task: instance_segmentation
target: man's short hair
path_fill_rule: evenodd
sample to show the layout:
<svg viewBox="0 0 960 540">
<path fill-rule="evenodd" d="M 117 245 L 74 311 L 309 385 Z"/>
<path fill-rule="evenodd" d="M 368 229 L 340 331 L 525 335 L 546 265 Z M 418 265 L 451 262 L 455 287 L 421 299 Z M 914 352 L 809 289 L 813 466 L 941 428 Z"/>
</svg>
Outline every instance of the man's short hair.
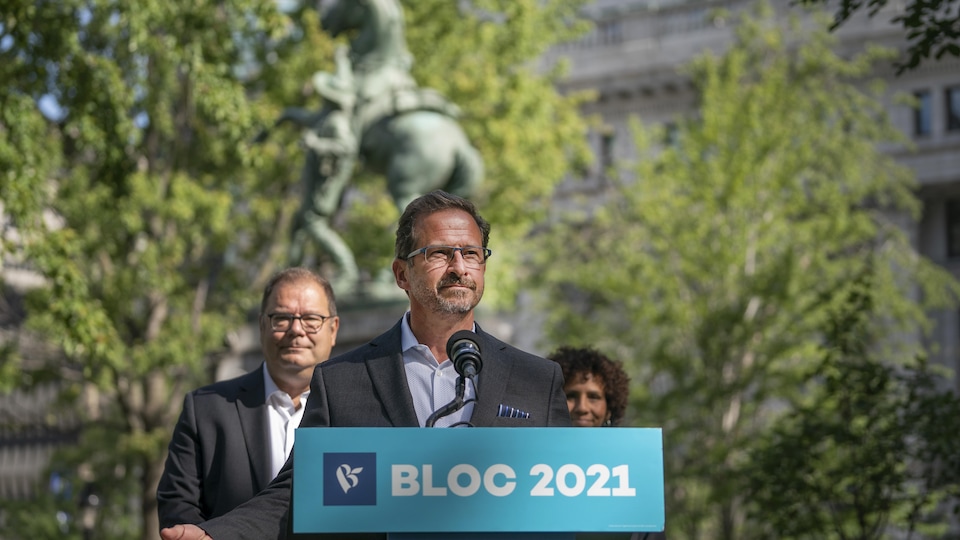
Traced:
<svg viewBox="0 0 960 540">
<path fill-rule="evenodd" d="M 310 269 L 303 267 L 290 267 L 275 273 L 269 280 L 264 289 L 260 309 L 260 314 L 263 315 L 266 308 L 267 301 L 277 286 L 282 283 L 290 283 L 302 281 L 312 281 L 321 287 L 324 291 L 328 300 L 328 304 L 329 316 L 337 316 L 336 303 L 333 289 L 328 280 L 323 277 L 318 273 Z"/>
<path fill-rule="evenodd" d="M 451 209 L 461 210 L 470 214 L 480 229 L 482 236 L 482 247 L 487 247 L 491 228 L 489 223 L 481 216 L 473 203 L 467 199 L 440 190 L 436 190 L 415 199 L 409 203 L 400 217 L 396 233 L 395 254 L 396 258 L 403 259 L 408 254 L 422 246 L 418 246 L 415 236 L 415 228 L 419 220 L 424 217 L 440 211 Z"/>
</svg>

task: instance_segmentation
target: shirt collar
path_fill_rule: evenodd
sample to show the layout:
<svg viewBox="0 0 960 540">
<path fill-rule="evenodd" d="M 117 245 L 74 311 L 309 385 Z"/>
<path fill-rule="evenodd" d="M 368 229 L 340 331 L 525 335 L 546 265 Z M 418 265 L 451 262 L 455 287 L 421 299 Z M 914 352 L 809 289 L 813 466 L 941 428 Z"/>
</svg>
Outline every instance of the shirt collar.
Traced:
<svg viewBox="0 0 960 540">
<path fill-rule="evenodd" d="M 265 399 L 269 400 L 270 396 L 279 389 L 269 373 L 266 362 L 262 363 L 262 370 L 263 374 L 264 384 Z"/>
<path fill-rule="evenodd" d="M 413 334 L 409 323 L 410 311 L 407 311 L 403 316 L 401 322 L 401 352 L 405 352 L 411 348 L 412 348 L 420 344 L 417 339 Z"/>
<path fill-rule="evenodd" d="M 262 369 L 264 381 L 264 398 L 266 402 L 269 402 L 270 396 L 276 392 L 280 391 L 279 387 L 276 384 L 269 372 L 267 368 L 266 361 L 262 365 Z M 305 392 L 300 395 L 302 404 L 310 394 L 309 387 Z M 288 396 L 291 398 L 294 396 Z"/>
<path fill-rule="evenodd" d="M 403 316 L 401 320 L 401 352 L 404 353 L 410 349 L 419 345 L 421 345 L 412 332 L 409 322 L 410 314 L 409 309 Z M 474 323 L 472 331 L 476 333 L 476 323 Z"/>
</svg>

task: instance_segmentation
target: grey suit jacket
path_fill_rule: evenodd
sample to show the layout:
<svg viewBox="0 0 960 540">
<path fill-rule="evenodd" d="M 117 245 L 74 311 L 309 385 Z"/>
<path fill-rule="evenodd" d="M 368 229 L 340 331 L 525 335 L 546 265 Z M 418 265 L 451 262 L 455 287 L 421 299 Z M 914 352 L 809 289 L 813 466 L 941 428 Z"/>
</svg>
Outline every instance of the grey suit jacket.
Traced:
<svg viewBox="0 0 960 540">
<path fill-rule="evenodd" d="M 257 369 L 237 378 L 200 388 L 185 395 L 182 411 L 170 442 L 164 471 L 159 482 L 157 494 L 159 522 L 162 528 L 181 523 L 196 524 L 224 514 L 251 498 L 268 485 L 271 479 L 268 423 L 264 392 L 265 384 L 261 365 Z"/>
<path fill-rule="evenodd" d="M 419 427 L 403 364 L 401 348 L 401 327 L 399 321 L 393 328 L 365 345 L 322 364 L 314 371 L 310 395 L 300 427 L 332 426 L 341 427 Z M 558 364 L 514 348 L 486 333 L 477 326 L 477 333 L 484 362 L 477 381 L 477 400 L 470 423 L 478 427 L 570 427 L 570 420 L 564 392 L 562 373 Z M 216 540 L 258 540 L 286 537 L 292 482 L 292 458 L 285 465 L 275 480 L 259 495 L 227 515 L 201 524 L 202 528 Z M 497 417 L 497 409 L 502 404 L 530 413 L 527 419 Z M 352 538 L 383 538 L 382 534 L 348 536 Z M 330 535 L 341 539 L 348 535 Z"/>
</svg>

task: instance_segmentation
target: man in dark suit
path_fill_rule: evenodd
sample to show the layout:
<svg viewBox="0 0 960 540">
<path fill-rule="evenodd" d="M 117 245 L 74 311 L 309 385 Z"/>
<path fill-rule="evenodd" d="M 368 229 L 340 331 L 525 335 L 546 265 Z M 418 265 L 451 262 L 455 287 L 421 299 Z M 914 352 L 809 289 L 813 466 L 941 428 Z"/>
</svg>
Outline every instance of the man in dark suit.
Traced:
<svg viewBox="0 0 960 540">
<path fill-rule="evenodd" d="M 474 309 L 483 295 L 490 226 L 468 200 L 439 191 L 415 199 L 406 208 L 398 224 L 393 271 L 397 285 L 407 293 L 411 308 L 392 329 L 365 345 L 319 366 L 314 372 L 309 403 L 300 427 L 321 426 L 424 426 L 430 416 L 453 398 L 456 373 L 446 353 L 447 340 L 458 330 L 476 331 L 484 361 L 476 386 L 467 385 L 465 397 L 470 404 L 437 422 L 436 426 L 468 424 L 478 426 L 571 426 L 559 365 L 515 349 L 482 331 L 474 322 Z M 292 460 L 288 461 L 278 476 L 264 492 L 227 515 L 201 524 L 201 528 L 188 526 L 165 529 L 161 534 L 165 540 L 189 540 L 206 538 L 259 540 L 282 537 L 286 529 L 292 477 Z"/>
<path fill-rule="evenodd" d="M 314 367 L 328 358 L 336 340 L 339 324 L 333 292 L 328 281 L 306 268 L 289 268 L 274 275 L 265 287 L 261 303 L 259 321 L 261 347 L 265 360 L 258 368 L 242 376 L 198 389 L 185 395 L 182 411 L 170 442 L 166 464 L 157 492 L 159 521 L 161 528 L 183 523 L 199 523 L 224 514 L 251 498 L 269 484 L 285 462 L 293 445 L 293 435 L 302 415 Z"/>
</svg>

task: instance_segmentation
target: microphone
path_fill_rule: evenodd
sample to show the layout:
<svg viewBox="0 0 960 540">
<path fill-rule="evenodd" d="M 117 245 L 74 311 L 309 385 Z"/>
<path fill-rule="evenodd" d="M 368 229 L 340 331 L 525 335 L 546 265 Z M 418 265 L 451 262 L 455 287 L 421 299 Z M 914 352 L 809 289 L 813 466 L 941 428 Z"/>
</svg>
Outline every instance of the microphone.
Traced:
<svg viewBox="0 0 960 540">
<path fill-rule="evenodd" d="M 446 346 L 446 351 L 448 356 L 452 361 L 457 372 L 462 377 L 471 378 L 477 375 L 480 371 L 482 367 L 481 351 L 476 339 L 476 334 L 467 330 L 462 330 L 453 334 L 449 339 Z"/>
<path fill-rule="evenodd" d="M 461 409 L 465 404 L 464 400 L 466 384 L 466 379 L 473 379 L 480 371 L 482 367 L 482 361 L 480 353 L 480 348 L 476 340 L 476 334 L 466 330 L 462 330 L 453 334 L 448 340 L 446 347 L 446 352 L 459 376 L 456 383 L 455 396 L 453 400 L 436 411 L 426 420 L 425 427 L 434 427 L 437 420 Z"/>
</svg>

